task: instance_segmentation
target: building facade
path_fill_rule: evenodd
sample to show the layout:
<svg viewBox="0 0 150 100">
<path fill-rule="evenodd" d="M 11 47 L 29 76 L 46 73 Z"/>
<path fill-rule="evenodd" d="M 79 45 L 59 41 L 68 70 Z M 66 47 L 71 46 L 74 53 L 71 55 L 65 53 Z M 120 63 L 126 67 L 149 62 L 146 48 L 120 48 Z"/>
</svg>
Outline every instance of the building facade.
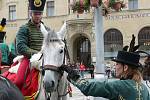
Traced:
<svg viewBox="0 0 150 100">
<path fill-rule="evenodd" d="M 91 62 L 95 62 L 96 52 L 95 38 L 94 19 L 93 8 L 90 9 L 90 12 L 85 12 L 82 14 L 73 13 L 70 7 L 69 6 L 71 0 L 47 0 L 43 15 L 43 22 L 52 29 L 56 31 L 58 31 L 62 25 L 63 21 L 67 21 L 67 44 L 69 51 L 70 56 L 72 63 L 73 61 L 77 62 L 78 61 L 83 62 L 87 65 L 91 63 Z M 137 44 L 141 45 L 140 49 L 145 51 L 150 52 L 150 11 L 149 0 L 124 0 L 128 6 L 120 12 L 116 12 L 112 11 L 107 17 L 103 17 L 103 22 L 104 28 L 103 32 L 104 39 L 104 43 L 105 59 L 109 59 L 116 56 L 117 51 L 122 49 L 123 46 L 128 45 L 131 39 L 133 33 L 136 37 L 136 44 Z M 0 0 L 0 18 L 1 20 L 4 16 L 7 20 L 7 24 L 5 29 L 6 33 L 6 43 L 9 44 L 14 41 L 15 37 L 16 34 L 20 26 L 26 23 L 29 18 L 29 13 L 28 0 Z"/>
</svg>

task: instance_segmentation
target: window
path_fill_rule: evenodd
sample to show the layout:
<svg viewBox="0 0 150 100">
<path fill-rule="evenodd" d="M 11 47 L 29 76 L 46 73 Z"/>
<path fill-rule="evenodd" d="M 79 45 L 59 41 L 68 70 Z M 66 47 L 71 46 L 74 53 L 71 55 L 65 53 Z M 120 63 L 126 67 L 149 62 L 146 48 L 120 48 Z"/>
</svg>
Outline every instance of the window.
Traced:
<svg viewBox="0 0 150 100">
<path fill-rule="evenodd" d="M 122 34 L 119 30 L 115 29 L 109 29 L 109 30 L 105 32 L 104 37 L 104 48 L 105 52 L 114 52 L 119 50 L 122 49 L 123 45 L 123 38 Z"/>
<path fill-rule="evenodd" d="M 130 3 L 128 5 L 129 9 L 129 10 L 133 10 L 138 9 L 138 0 L 131 0 L 127 1 Z"/>
<path fill-rule="evenodd" d="M 77 38 L 76 42 L 75 40 L 76 47 L 75 45 L 77 52 L 76 50 L 78 60 L 81 62 L 83 62 L 84 65 L 89 66 L 87 65 L 91 64 L 91 47 L 90 40 L 84 36 L 83 37 L 81 33 L 79 38 Z"/>
<path fill-rule="evenodd" d="M 47 4 L 47 16 L 54 16 L 54 1 L 48 1 Z"/>
<path fill-rule="evenodd" d="M 9 7 L 9 20 L 16 20 L 16 5 L 12 5 L 10 6 Z"/>
<path fill-rule="evenodd" d="M 145 51 L 150 50 L 150 27 L 145 27 L 141 29 L 138 35 L 138 43 L 140 46 L 139 50 L 140 49 L 141 50 L 145 50 L 143 51 L 147 50 Z"/>
</svg>

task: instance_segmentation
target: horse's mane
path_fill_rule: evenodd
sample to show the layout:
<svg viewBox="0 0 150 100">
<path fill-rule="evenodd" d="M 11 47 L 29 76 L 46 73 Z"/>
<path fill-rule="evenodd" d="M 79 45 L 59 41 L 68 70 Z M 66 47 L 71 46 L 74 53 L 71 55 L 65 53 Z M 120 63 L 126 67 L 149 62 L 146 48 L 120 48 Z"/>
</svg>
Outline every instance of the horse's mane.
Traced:
<svg viewBox="0 0 150 100">
<path fill-rule="evenodd" d="M 19 90 L 11 81 L 4 77 L 0 75 L 0 87 L 1 85 L 0 90 L 0 100 L 25 100 L 22 98 L 24 98 L 22 94 Z"/>
</svg>

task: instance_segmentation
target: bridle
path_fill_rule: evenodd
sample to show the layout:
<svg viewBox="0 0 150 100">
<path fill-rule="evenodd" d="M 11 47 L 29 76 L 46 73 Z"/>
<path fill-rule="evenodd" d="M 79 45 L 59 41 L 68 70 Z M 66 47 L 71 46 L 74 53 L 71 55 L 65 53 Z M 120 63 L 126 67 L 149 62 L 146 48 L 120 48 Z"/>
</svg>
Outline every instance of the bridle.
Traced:
<svg viewBox="0 0 150 100">
<path fill-rule="evenodd" d="M 63 69 L 62 71 L 60 67 L 64 66 L 65 64 L 65 58 L 69 59 L 70 60 L 69 52 L 68 51 L 66 43 L 66 40 L 62 40 L 65 44 L 64 52 L 64 56 L 63 63 L 62 65 L 58 67 L 59 66 L 49 65 L 44 65 L 44 59 L 41 58 L 43 57 L 43 53 L 40 58 L 41 59 L 42 59 L 42 67 L 41 65 L 42 72 L 43 77 L 45 73 L 44 71 L 46 70 L 50 70 L 55 71 L 59 73 L 62 73 Z M 61 40 L 59 39 L 53 39 L 55 40 L 50 40 L 50 42 L 56 42 Z"/>
<path fill-rule="evenodd" d="M 48 65 L 44 65 L 44 57 L 43 60 L 42 57 L 43 57 L 43 53 L 40 58 L 41 59 L 42 59 L 42 65 L 40 68 L 42 73 L 42 76 L 46 75 L 45 74 L 45 70 L 49 70 L 57 72 L 60 74 L 60 77 L 58 81 L 57 88 L 56 90 L 58 94 L 58 98 L 60 98 L 67 95 L 70 91 L 68 91 L 64 94 L 60 95 L 58 90 L 59 84 L 60 81 L 63 75 L 64 72 L 65 71 L 60 68 L 65 66 L 63 65 L 68 66 L 66 65 L 65 64 L 65 58 L 68 57 L 66 58 L 70 60 L 70 58 L 66 43 L 66 40 L 62 40 L 65 44 L 64 53 L 63 64 L 60 66 Z M 45 91 L 45 94 L 46 100 L 50 100 L 51 95 L 52 94 Z M 61 40 L 58 39 L 54 39 L 56 40 L 50 40 L 50 42 L 56 42 Z"/>
</svg>

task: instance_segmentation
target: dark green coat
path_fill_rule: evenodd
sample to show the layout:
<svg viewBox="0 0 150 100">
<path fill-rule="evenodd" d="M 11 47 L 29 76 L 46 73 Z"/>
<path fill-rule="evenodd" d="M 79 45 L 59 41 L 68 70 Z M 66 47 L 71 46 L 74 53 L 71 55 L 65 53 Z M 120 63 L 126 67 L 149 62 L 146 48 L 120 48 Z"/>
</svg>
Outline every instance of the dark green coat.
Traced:
<svg viewBox="0 0 150 100">
<path fill-rule="evenodd" d="M 106 82 L 107 81 L 102 82 L 94 80 L 87 80 L 81 79 L 83 80 L 79 80 L 76 82 L 71 82 L 80 89 L 83 94 L 87 96 L 102 97 L 112 100 L 150 100 L 150 96 L 148 91 L 145 85 L 143 84 L 139 85 L 139 84 L 132 80 L 117 80 L 109 82 L 108 81 Z"/>
<path fill-rule="evenodd" d="M 15 43 L 11 43 L 9 46 L 10 51 L 13 56 L 16 57 L 16 50 Z"/>
<path fill-rule="evenodd" d="M 29 22 L 22 26 L 20 28 L 16 36 L 16 45 L 17 49 L 16 47 L 18 53 L 22 55 L 26 56 L 30 58 L 32 54 L 33 55 L 35 53 L 39 52 L 41 49 L 43 39 L 43 35 L 40 30 L 40 28 L 37 28 L 31 21 L 30 19 Z"/>
<path fill-rule="evenodd" d="M 2 65 L 9 65 L 9 58 L 8 60 L 9 54 L 9 49 L 8 45 L 4 43 L 0 43 L 0 48 L 2 55 Z"/>
</svg>

